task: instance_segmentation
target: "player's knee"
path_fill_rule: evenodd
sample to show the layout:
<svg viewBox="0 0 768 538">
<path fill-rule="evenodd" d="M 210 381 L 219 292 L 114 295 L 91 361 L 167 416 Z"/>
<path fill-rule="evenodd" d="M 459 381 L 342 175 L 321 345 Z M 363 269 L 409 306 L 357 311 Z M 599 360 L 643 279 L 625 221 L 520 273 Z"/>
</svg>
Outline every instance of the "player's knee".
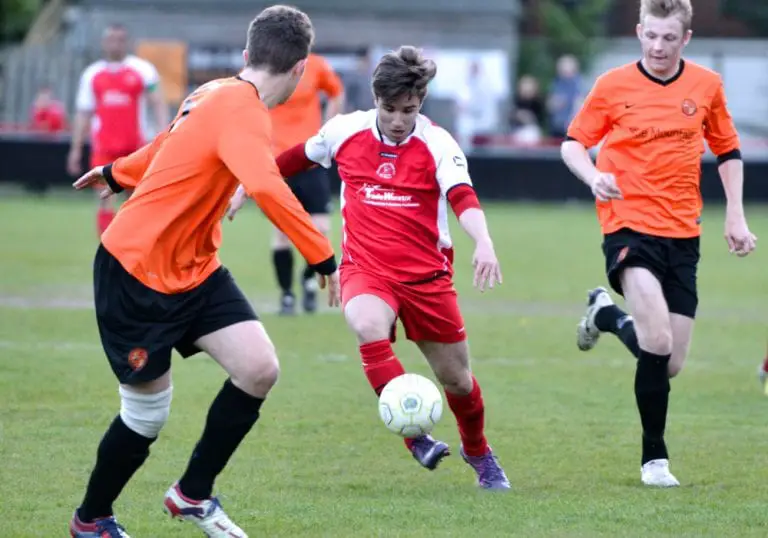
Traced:
<svg viewBox="0 0 768 538">
<path fill-rule="evenodd" d="M 387 325 L 386 321 L 376 318 L 378 317 L 367 315 L 363 315 L 353 318 L 347 316 L 347 322 L 350 328 L 355 334 L 358 340 L 361 344 L 373 342 L 389 338 L 392 327 Z"/>
<path fill-rule="evenodd" d="M 287 236 L 278 230 L 275 230 L 272 240 L 272 250 L 283 250 L 293 248 Z"/>
<path fill-rule="evenodd" d="M 331 222 L 329 214 L 316 214 L 312 216 L 312 220 L 318 230 L 323 234 L 327 236 L 330 234 L 331 226 Z"/>
<path fill-rule="evenodd" d="M 125 425 L 138 434 L 150 439 L 155 439 L 169 418 L 173 388 L 170 387 L 158 393 L 150 394 L 135 392 L 121 386 L 119 390 L 121 399 L 120 417 Z"/>
<path fill-rule="evenodd" d="M 449 370 L 441 372 L 438 376 L 438 379 L 446 391 L 452 394 L 463 396 L 471 393 L 473 389 L 473 380 L 471 372 L 468 369 L 464 368 L 463 369 Z"/>
<path fill-rule="evenodd" d="M 280 374 L 279 363 L 274 346 L 270 344 L 261 347 L 262 349 L 252 351 L 246 360 L 241 362 L 241 365 L 230 372 L 233 383 L 245 392 L 253 396 L 263 398 L 277 382 Z"/>
<path fill-rule="evenodd" d="M 654 354 L 664 356 L 672 354 L 673 342 L 671 329 L 663 323 L 659 323 L 644 331 L 638 331 L 638 343 L 641 349 Z"/>
</svg>

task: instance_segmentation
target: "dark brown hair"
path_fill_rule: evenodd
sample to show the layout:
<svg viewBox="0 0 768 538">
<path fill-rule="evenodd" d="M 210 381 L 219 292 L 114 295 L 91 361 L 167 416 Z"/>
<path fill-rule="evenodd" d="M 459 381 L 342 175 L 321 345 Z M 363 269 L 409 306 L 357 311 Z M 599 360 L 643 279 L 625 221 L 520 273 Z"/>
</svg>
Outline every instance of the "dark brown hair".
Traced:
<svg viewBox="0 0 768 538">
<path fill-rule="evenodd" d="M 275 5 L 263 10 L 249 25 L 246 48 L 248 52 L 249 62 L 249 67 L 258 68 L 267 68 L 271 74 L 282 74 L 291 70 L 299 61 L 307 58 L 314 40 L 314 30 L 310 19 L 304 12 L 292 7 L 281 5 Z"/>
<path fill-rule="evenodd" d="M 691 28 L 693 13 L 691 2 L 690 0 L 641 0 L 640 11 L 640 22 L 642 25 L 645 16 L 649 15 L 660 18 L 666 18 L 674 15 L 679 18 L 683 26 L 684 32 Z"/>
<path fill-rule="evenodd" d="M 391 52 L 382 57 L 375 69 L 373 74 L 372 87 L 375 97 L 385 102 L 392 102 L 400 98 L 404 95 L 417 96 L 421 102 L 426 96 L 428 83 L 435 78 L 437 67 L 433 61 L 423 57 L 421 49 L 411 46 L 402 46 L 397 51 Z"/>
</svg>

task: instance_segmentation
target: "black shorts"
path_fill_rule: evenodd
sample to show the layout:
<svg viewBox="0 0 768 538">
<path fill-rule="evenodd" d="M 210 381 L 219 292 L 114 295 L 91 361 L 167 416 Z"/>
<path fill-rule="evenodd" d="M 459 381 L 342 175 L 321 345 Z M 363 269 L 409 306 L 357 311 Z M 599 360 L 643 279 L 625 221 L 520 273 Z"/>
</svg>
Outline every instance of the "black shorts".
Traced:
<svg viewBox="0 0 768 538">
<path fill-rule="evenodd" d="M 164 294 L 149 288 L 125 270 L 116 259 L 100 244 L 94 260 L 94 291 L 97 322 L 102 344 L 111 366 L 121 384 L 135 384 L 148 382 L 158 378 L 170 369 L 172 349 L 175 349 L 185 358 L 201 351 L 194 343 L 202 336 L 243 321 L 254 320 L 258 317 L 226 268 L 220 267 L 195 289 L 176 294 Z"/>
<path fill-rule="evenodd" d="M 304 208 L 310 215 L 325 214 L 331 214 L 331 202 L 330 183 L 327 170 L 320 165 L 305 172 L 293 176 L 288 182 L 291 189 Z"/>
<path fill-rule="evenodd" d="M 620 278 L 623 269 L 629 267 L 642 267 L 647 269 L 659 280 L 670 312 L 695 319 L 698 304 L 697 285 L 697 269 L 700 256 L 700 237 L 686 238 L 666 238 L 644 234 L 625 228 L 604 236 L 602 248 L 606 259 L 606 271 L 610 285 L 618 293 L 623 295 Z"/>
</svg>

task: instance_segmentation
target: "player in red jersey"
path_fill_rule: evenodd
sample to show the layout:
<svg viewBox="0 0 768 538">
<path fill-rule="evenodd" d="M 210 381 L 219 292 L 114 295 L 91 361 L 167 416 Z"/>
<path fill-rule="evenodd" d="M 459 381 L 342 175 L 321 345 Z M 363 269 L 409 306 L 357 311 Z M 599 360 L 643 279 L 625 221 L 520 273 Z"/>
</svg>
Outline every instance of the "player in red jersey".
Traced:
<svg viewBox="0 0 768 538">
<path fill-rule="evenodd" d="M 144 121 L 145 102 L 151 106 L 157 133 L 169 123 L 169 112 L 159 87 L 159 76 L 153 64 L 128 53 L 129 36 L 126 28 L 120 25 L 111 25 L 105 29 L 102 42 L 104 57 L 87 67 L 81 76 L 76 102 L 76 113 L 67 164 L 68 172 L 77 177 L 82 171 L 82 149 L 86 140 L 90 135 L 91 147 L 90 168 L 109 164 L 118 158 L 129 154 L 143 146 L 146 142 Z M 100 236 L 114 217 L 115 209 L 113 199 L 99 199 L 99 207 L 97 215 L 97 229 Z"/>
<path fill-rule="evenodd" d="M 445 389 L 446 399 L 457 420 L 462 444 L 461 455 L 476 471 L 480 487 L 491 489 L 509 489 L 509 481 L 488 445 L 484 432 L 484 405 L 480 388 L 470 369 L 466 331 L 452 281 L 453 250 L 448 225 L 448 204 L 475 243 L 474 264 L 474 284 L 482 290 L 501 282 L 501 273 L 484 215 L 472 186 L 465 156 L 452 136 L 419 113 L 429 84 L 436 72 L 436 66 L 413 47 L 404 47 L 383 57 L 375 70 L 372 83 L 376 109 L 340 115 L 327 122 L 317 135 L 278 156 L 277 162 L 283 177 L 291 177 L 318 164 L 328 169 L 335 159 L 342 181 L 341 205 L 342 227 L 341 298 L 347 323 L 358 339 L 365 374 L 374 391 L 379 395 L 389 381 L 405 372 L 392 349 L 395 322 L 399 318 L 408 339 L 416 343 Z M 422 466 L 431 470 L 450 452 L 447 445 L 428 436 L 405 440 L 409 449 Z M 246 195 L 239 190 L 231 202 L 229 218 L 242 206 Z"/>
</svg>

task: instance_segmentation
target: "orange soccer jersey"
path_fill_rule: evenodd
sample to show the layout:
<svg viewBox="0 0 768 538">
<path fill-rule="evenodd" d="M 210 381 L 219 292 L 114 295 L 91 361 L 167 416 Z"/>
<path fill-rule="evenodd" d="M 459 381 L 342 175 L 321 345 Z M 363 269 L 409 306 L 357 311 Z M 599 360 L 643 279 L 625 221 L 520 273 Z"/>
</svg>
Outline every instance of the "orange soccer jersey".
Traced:
<svg viewBox="0 0 768 538">
<path fill-rule="evenodd" d="M 135 189 L 132 196 L 122 207 L 102 238 L 103 245 L 127 271 L 148 287 L 162 293 L 179 293 L 196 287 L 220 266 L 218 251 L 221 241 L 221 223 L 231 198 L 240 182 L 268 217 L 292 239 L 310 264 L 318 264 L 333 257 L 333 251 L 329 242 L 313 225 L 309 217 L 280 175 L 272 153 L 269 113 L 253 85 L 238 77 L 209 82 L 190 95 L 182 105 L 170 129 L 133 154 L 116 160 L 109 170 L 112 179 L 123 187 Z"/>
<path fill-rule="evenodd" d="M 596 166 L 602 172 L 614 174 L 624 199 L 597 202 L 597 212 L 603 233 L 610 233 L 625 228 L 661 237 L 684 238 L 699 236 L 702 204 L 700 192 L 700 171 L 705 139 L 714 154 L 723 159 L 738 155 L 739 139 L 727 107 L 722 81 L 717 73 L 690 62 L 683 62 L 677 75 L 665 82 L 654 78 L 637 62 L 614 69 L 600 76 L 568 130 L 568 137 L 590 148 L 605 139 L 599 151 Z"/>
<path fill-rule="evenodd" d="M 324 58 L 315 54 L 310 54 L 306 63 L 305 69 L 300 82 L 295 91 L 288 101 L 272 109 L 271 114 L 273 129 L 273 154 L 278 155 L 288 149 L 305 142 L 319 131 L 322 125 L 322 111 L 319 93 L 324 92 L 329 98 L 335 98 L 343 92 L 343 85 L 341 80 Z"/>
</svg>

